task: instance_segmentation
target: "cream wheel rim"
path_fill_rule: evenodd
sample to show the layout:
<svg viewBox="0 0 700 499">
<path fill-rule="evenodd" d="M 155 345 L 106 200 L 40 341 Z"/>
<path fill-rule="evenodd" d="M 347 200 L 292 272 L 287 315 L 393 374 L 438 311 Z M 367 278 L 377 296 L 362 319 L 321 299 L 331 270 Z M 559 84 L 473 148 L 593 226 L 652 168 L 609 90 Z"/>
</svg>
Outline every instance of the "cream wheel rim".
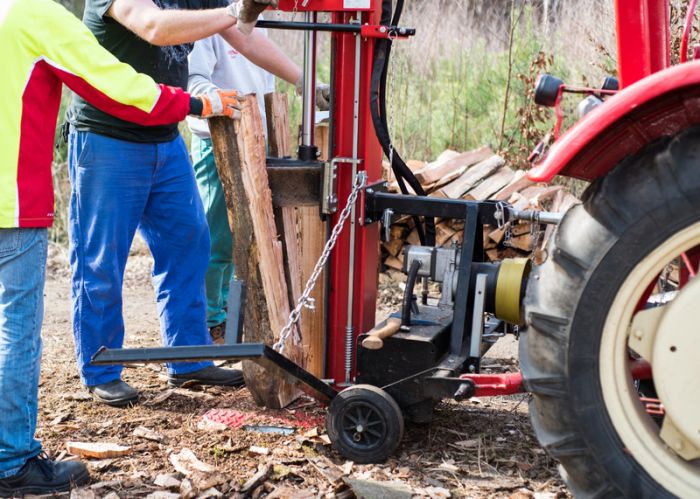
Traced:
<svg viewBox="0 0 700 499">
<path fill-rule="evenodd" d="M 630 455 L 638 462 L 653 479 L 674 495 L 685 497 L 697 496 L 700 490 L 700 460 L 686 461 L 673 452 L 659 436 L 659 427 L 649 416 L 640 402 L 630 374 L 628 343 L 629 328 L 637 305 L 649 283 L 653 281 L 667 264 L 683 252 L 700 245 L 700 221 L 673 235 L 643 259 L 625 279 L 608 312 L 601 339 L 599 357 L 599 372 L 603 397 L 608 414 L 615 429 Z M 689 394 L 689 396 L 700 396 L 700 394 Z M 664 373 L 655 373 L 658 377 Z"/>
</svg>

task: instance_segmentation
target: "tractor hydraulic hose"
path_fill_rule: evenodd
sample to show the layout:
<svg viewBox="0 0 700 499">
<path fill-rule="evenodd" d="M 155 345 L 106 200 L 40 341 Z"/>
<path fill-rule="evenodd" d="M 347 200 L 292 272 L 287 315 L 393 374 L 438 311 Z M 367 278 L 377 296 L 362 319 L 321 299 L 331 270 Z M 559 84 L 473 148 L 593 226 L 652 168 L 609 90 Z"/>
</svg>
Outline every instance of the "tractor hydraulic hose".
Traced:
<svg viewBox="0 0 700 499">
<path fill-rule="evenodd" d="M 408 272 L 402 305 L 401 314 L 401 329 L 409 328 L 411 324 L 411 312 L 414 296 L 414 289 L 422 263 L 420 260 L 413 260 Z"/>
<path fill-rule="evenodd" d="M 408 190 L 405 184 L 406 181 L 417 195 L 427 195 L 420 184 L 397 151 L 393 150 L 386 117 L 386 84 L 389 60 L 392 40 L 381 39 L 376 41 L 371 79 L 370 106 L 371 115 L 376 134 L 386 156 L 390 159 L 392 169 L 396 177 L 400 189 L 403 194 L 408 194 Z M 422 244 L 431 246 L 435 244 L 435 223 L 433 218 L 425 218 L 425 233 L 423 233 L 422 226 L 418 217 L 414 217 L 420 240 Z M 386 24 L 400 20 L 400 15 L 403 8 L 403 0 L 398 0 L 396 9 L 392 20 L 392 9 L 391 0 L 384 0 L 382 6 L 381 24 Z"/>
</svg>

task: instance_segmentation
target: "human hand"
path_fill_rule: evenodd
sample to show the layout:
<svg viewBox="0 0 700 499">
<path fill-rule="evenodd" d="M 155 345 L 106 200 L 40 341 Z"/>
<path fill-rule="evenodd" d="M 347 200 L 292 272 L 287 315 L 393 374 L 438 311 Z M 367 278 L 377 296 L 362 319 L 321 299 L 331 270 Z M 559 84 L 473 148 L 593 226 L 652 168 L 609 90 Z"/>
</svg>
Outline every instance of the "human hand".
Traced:
<svg viewBox="0 0 700 499">
<path fill-rule="evenodd" d="M 330 86 L 327 84 L 321 82 L 317 82 L 315 90 L 315 104 L 319 110 L 324 111 L 329 110 L 330 104 Z M 297 95 L 301 95 L 303 90 L 303 74 L 299 79 L 296 84 L 296 91 Z"/>
<path fill-rule="evenodd" d="M 237 0 L 228 7 L 228 14 L 238 19 L 237 26 L 239 31 L 247 36 L 251 33 L 257 22 L 260 14 L 269 7 L 276 8 L 278 5 L 278 0 Z"/>
<path fill-rule="evenodd" d="M 218 116 L 225 116 L 234 119 L 240 119 L 240 107 L 244 97 L 239 95 L 238 91 L 232 90 L 222 90 L 218 89 L 196 96 L 203 102 L 202 118 L 208 118 Z"/>
</svg>

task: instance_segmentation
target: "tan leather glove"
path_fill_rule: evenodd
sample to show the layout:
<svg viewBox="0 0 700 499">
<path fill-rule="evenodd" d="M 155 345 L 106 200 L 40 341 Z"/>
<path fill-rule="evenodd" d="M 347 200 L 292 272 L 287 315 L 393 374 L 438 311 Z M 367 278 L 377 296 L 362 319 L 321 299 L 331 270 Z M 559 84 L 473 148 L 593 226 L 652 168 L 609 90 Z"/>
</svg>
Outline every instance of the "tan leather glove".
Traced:
<svg viewBox="0 0 700 499">
<path fill-rule="evenodd" d="M 329 110 L 330 104 L 330 86 L 327 84 L 321 82 L 317 82 L 315 90 L 315 104 L 320 111 L 325 111 Z M 295 86 L 297 95 L 301 95 L 303 91 L 303 74 L 297 82 Z"/>
<path fill-rule="evenodd" d="M 258 20 L 260 14 L 269 7 L 276 8 L 278 5 L 278 0 L 235 0 L 228 8 L 228 14 L 238 19 L 237 26 L 240 32 L 247 36 L 250 35 Z"/>
</svg>

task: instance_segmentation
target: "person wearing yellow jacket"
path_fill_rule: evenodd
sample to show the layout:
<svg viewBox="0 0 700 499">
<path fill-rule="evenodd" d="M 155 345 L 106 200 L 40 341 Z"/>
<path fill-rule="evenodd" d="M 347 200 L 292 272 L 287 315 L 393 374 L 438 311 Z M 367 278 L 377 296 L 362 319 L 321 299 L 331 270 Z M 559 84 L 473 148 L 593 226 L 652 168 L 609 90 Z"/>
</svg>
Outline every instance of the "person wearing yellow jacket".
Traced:
<svg viewBox="0 0 700 499">
<path fill-rule="evenodd" d="M 47 229 L 53 221 L 53 196 L 51 170 L 53 142 L 63 83 L 98 108 L 119 118 L 143 125 L 161 125 L 179 121 L 189 114 L 204 117 L 223 115 L 234 117 L 239 101 L 234 91 L 218 91 L 195 97 L 178 88 L 159 85 L 151 78 L 124 64 L 102 47 L 84 24 L 53 0 L 1 0 L 0 5 L 0 43 L 4 71 L 0 87 L 0 497 L 66 491 L 72 486 L 85 483 L 89 478 L 87 468 L 80 462 L 54 462 L 43 455 L 40 442 L 35 439 L 43 312 L 43 294 L 47 245 Z"/>
</svg>

